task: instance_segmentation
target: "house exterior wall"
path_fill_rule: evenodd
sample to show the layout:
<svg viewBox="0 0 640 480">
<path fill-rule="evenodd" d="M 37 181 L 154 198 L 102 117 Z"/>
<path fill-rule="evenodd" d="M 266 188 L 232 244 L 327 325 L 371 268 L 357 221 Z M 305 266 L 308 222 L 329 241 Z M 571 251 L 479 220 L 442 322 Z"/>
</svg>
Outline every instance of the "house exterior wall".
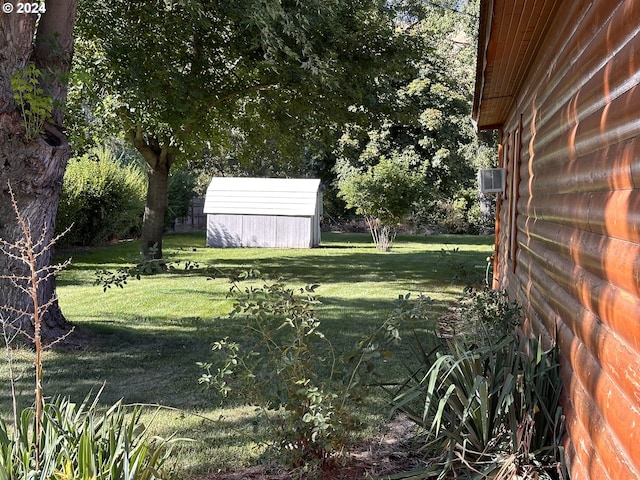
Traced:
<svg viewBox="0 0 640 480">
<path fill-rule="evenodd" d="M 559 344 L 562 360 L 568 455 L 572 480 L 615 480 L 640 478 L 640 38 L 640 2 L 636 1 L 595 1 L 561 2 L 514 101 L 507 120 L 502 126 L 499 164 L 507 170 L 506 190 L 498 202 L 495 268 L 495 287 L 505 289 L 524 306 L 529 330 Z"/>
</svg>

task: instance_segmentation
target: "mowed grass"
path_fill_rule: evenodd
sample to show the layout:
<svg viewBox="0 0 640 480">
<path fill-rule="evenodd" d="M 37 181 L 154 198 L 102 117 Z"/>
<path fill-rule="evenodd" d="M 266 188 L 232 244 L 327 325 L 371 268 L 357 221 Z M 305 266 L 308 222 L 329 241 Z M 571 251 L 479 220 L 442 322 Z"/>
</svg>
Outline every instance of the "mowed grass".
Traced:
<svg viewBox="0 0 640 480">
<path fill-rule="evenodd" d="M 150 409 L 146 417 L 155 433 L 191 438 L 195 441 L 184 445 L 178 458 L 176 478 L 204 478 L 207 473 L 243 467 L 258 461 L 262 451 L 258 445 L 263 432 L 252 433 L 254 409 L 237 402 L 227 406 L 212 391 L 204 391 L 197 382 L 202 370 L 195 363 L 209 360 L 211 343 L 225 337 L 242 338 L 244 329 L 242 321 L 228 318 L 233 299 L 228 298 L 230 283 L 221 273 L 253 268 L 270 277 L 281 277 L 293 288 L 316 282 L 321 303 L 318 309 L 321 328 L 339 354 L 349 352 L 355 343 L 386 320 L 399 294 L 426 295 L 433 299 L 432 312 L 418 324 L 407 325 L 402 332 L 408 343 L 411 329 L 429 335 L 442 311 L 458 298 L 470 278 L 482 279 L 493 238 L 468 236 L 399 236 L 391 253 L 376 252 L 366 234 L 323 234 L 321 248 L 305 250 L 275 249 L 205 249 L 205 233 L 166 235 L 163 249 L 169 261 L 178 263 L 175 271 L 131 280 L 123 289 L 111 288 L 105 292 L 94 284 L 96 269 L 112 269 L 135 263 L 139 244 L 132 242 L 105 247 L 61 252 L 61 259 L 72 256 L 72 264 L 58 276 L 58 297 L 66 317 L 78 327 L 72 340 L 78 348 L 47 351 L 44 362 L 44 389 L 47 396 L 64 395 L 78 401 L 102 388 L 101 401 L 105 406 L 122 398 L 125 403 L 156 404 L 172 408 Z M 357 412 L 364 423 L 360 436 L 372 435 L 384 423 L 388 410 L 383 390 L 373 390 L 369 404 Z M 15 350 L 15 368 L 22 374 L 17 386 L 25 404 L 31 402 L 31 352 Z M 401 346 L 398 356 L 381 366 L 385 379 L 401 378 L 409 346 Z M 1 368 L 3 416 L 9 415 L 10 397 L 7 382 L 8 373 L 6 365 Z M 198 266 L 185 272 L 185 261 Z"/>
</svg>

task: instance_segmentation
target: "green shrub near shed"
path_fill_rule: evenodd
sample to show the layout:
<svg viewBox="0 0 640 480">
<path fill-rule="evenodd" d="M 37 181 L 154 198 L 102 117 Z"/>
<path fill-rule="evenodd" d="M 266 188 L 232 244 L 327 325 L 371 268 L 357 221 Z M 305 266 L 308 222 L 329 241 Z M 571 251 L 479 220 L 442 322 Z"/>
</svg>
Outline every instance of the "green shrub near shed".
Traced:
<svg viewBox="0 0 640 480">
<path fill-rule="evenodd" d="M 115 160 L 112 150 L 105 148 L 99 148 L 86 155 L 70 160 L 65 175 L 58 213 L 57 231 L 61 232 L 70 227 L 72 228 L 61 241 L 68 245 L 97 245 L 113 239 L 139 234 L 144 209 L 146 190 L 146 180 L 142 171 L 133 165 L 125 165 Z"/>
</svg>

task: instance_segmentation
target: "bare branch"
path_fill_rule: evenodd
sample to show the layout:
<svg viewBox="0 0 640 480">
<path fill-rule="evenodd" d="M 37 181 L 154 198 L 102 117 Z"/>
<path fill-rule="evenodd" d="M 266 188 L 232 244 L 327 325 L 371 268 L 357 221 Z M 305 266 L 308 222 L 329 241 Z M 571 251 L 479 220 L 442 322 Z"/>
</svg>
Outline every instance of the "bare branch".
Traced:
<svg viewBox="0 0 640 480">
<path fill-rule="evenodd" d="M 22 334 L 33 343 L 35 350 L 35 407 L 36 411 L 34 432 L 36 440 L 35 450 L 36 466 L 39 466 L 43 400 L 42 383 L 42 365 L 43 339 L 41 334 L 42 320 L 50 307 L 56 303 L 57 298 L 54 294 L 48 299 L 42 300 L 39 296 L 41 284 L 50 279 L 69 264 L 70 259 L 61 264 L 38 266 L 39 258 L 46 252 L 50 251 L 60 235 L 50 240 L 47 225 L 44 225 L 38 238 L 34 239 L 32 230 L 28 220 L 20 213 L 14 193 L 9 182 L 9 190 L 12 205 L 21 234 L 21 238 L 12 243 L 0 238 L 0 251 L 12 260 L 23 263 L 28 268 L 28 273 L 18 274 L 11 273 L 0 276 L 0 279 L 7 280 L 18 290 L 26 295 L 29 299 L 29 311 L 9 305 L 0 305 L 0 311 L 9 315 L 12 320 L 8 321 L 0 314 L 0 319 L 4 332 L 5 344 L 8 348 L 10 342 L 15 336 L 8 336 L 6 329 L 10 328 L 13 334 Z M 52 344 L 57 343 L 68 336 L 69 332 L 62 337 L 55 340 Z"/>
<path fill-rule="evenodd" d="M 46 266 L 40 269 L 35 272 L 38 277 L 37 283 L 40 283 L 55 275 L 60 271 L 67 267 L 72 262 L 68 259 L 62 263 L 54 265 Z"/>
<path fill-rule="evenodd" d="M 58 343 L 62 342 L 63 341 L 67 338 L 75 331 L 75 327 L 72 327 L 68 332 L 49 343 L 43 348 L 47 349 L 51 348 Z"/>
</svg>

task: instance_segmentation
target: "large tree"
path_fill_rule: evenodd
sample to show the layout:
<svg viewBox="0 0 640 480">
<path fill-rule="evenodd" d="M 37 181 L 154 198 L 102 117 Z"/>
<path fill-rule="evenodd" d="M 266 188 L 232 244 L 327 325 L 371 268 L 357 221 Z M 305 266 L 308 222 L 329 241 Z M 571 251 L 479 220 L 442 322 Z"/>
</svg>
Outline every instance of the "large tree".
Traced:
<svg viewBox="0 0 640 480">
<path fill-rule="evenodd" d="M 97 98 L 101 101 L 89 107 L 92 112 L 114 113 L 133 144 L 146 160 L 149 184 L 142 234 L 142 250 L 146 257 L 161 257 L 168 174 L 175 163 L 210 152 L 228 151 L 227 146 L 236 148 L 238 135 L 255 151 L 275 151 L 279 159 L 296 144 L 298 153 L 303 143 L 322 136 L 322 130 L 372 107 L 373 91 L 382 88 L 386 78 L 408 63 L 400 61 L 412 50 L 402 40 L 397 24 L 399 2 L 382 2 L 378 0 L 307 0 L 303 2 L 278 0 L 232 0 L 221 2 L 208 0 L 146 1 L 115 0 L 108 2 L 85 0 L 77 24 L 88 54 L 100 60 L 91 64 L 82 61 L 91 89 L 83 98 Z"/>
<path fill-rule="evenodd" d="M 64 172 L 71 151 L 63 127 L 63 110 L 67 95 L 66 82 L 71 65 L 73 48 L 73 31 L 77 0 L 57 0 L 38 3 L 38 13 L 32 12 L 33 4 L 17 4 L 5 3 L 0 18 L 0 238 L 15 244 L 21 234 L 12 205 L 9 190 L 13 191 L 20 211 L 36 238 L 43 234 L 42 245 L 47 245 L 53 236 L 56 213 Z M 23 263 L 2 254 L 0 262 L 0 314 L 5 321 L 16 321 L 23 330 L 32 330 L 30 315 L 17 315 L 17 311 L 30 312 L 29 299 L 20 288 L 16 288 L 9 277 L 19 278 L 28 274 Z M 43 336 L 53 340 L 68 332 L 69 326 L 55 300 L 47 310 L 43 320 Z M 51 277 L 42 283 L 39 292 L 41 306 L 55 297 L 55 279 Z M 47 249 L 37 259 L 38 270 L 46 267 L 51 263 L 52 249 Z M 29 5 L 31 13 L 18 13 L 18 5 Z M 15 6 L 14 13 L 7 13 L 10 8 Z"/>
<path fill-rule="evenodd" d="M 410 158 L 413 170 L 424 175 L 425 187 L 417 209 L 431 213 L 440 202 L 449 201 L 468 189 L 473 189 L 478 163 L 485 155 L 477 139 L 470 117 L 475 67 L 477 10 L 478 1 L 443 0 L 439 2 L 424 2 L 424 17 L 418 21 L 409 22 L 411 30 L 424 42 L 424 55 L 417 64 L 417 74 L 401 80 L 393 98 L 396 108 L 382 126 L 359 124 L 350 126 L 342 139 L 336 171 L 340 175 L 352 169 L 365 173 L 377 164 L 381 158 Z"/>
</svg>

